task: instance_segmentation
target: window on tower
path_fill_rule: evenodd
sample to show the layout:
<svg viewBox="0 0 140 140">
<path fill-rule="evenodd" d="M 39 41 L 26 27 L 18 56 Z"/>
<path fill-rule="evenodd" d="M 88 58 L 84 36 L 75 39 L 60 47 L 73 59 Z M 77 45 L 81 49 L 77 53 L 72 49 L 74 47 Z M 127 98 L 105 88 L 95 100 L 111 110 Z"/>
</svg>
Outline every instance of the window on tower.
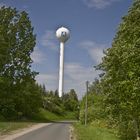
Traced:
<svg viewBox="0 0 140 140">
<path fill-rule="evenodd" d="M 61 35 L 61 36 L 65 37 L 66 36 L 66 32 L 62 32 Z"/>
</svg>

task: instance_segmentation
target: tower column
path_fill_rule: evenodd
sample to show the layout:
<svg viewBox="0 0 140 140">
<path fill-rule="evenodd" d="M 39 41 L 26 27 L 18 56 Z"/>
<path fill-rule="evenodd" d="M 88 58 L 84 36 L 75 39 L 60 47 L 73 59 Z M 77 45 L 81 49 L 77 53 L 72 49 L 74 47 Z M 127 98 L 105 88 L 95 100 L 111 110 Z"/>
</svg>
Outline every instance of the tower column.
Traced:
<svg viewBox="0 0 140 140">
<path fill-rule="evenodd" d="M 63 93 L 64 77 L 64 43 L 62 42 L 60 42 L 60 62 L 59 75 L 59 97 L 62 97 Z"/>
</svg>

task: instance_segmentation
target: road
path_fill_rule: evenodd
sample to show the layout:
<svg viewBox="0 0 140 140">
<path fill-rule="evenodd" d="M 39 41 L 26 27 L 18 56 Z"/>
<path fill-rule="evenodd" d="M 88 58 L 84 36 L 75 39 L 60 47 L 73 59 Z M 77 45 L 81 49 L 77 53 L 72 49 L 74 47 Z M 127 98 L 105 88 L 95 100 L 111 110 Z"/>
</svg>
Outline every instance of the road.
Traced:
<svg viewBox="0 0 140 140">
<path fill-rule="evenodd" d="M 70 122 L 60 122 L 56 123 L 53 123 L 49 125 L 38 129 L 34 131 L 28 133 L 13 140 L 69 140 L 70 135 L 69 130 L 69 128 L 71 124 Z"/>
</svg>

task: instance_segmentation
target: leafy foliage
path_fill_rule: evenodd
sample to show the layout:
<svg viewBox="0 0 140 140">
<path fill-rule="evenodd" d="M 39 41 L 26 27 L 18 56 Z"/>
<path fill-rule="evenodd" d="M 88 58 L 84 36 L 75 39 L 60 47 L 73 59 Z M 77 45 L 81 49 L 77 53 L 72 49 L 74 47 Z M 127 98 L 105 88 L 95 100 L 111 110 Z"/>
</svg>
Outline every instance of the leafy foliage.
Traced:
<svg viewBox="0 0 140 140">
<path fill-rule="evenodd" d="M 64 107 L 60 98 L 55 94 L 57 92 L 54 93 L 53 91 L 49 91 L 45 93 L 47 94 L 44 96 L 44 108 L 49 111 L 57 114 L 62 114 L 64 111 Z"/>
<path fill-rule="evenodd" d="M 66 110 L 73 111 L 77 111 L 78 107 L 78 98 L 76 93 L 74 89 L 71 89 L 69 93 L 63 95 L 62 99 Z"/>
<path fill-rule="evenodd" d="M 38 109 L 42 106 L 41 102 L 42 98 L 40 93 L 39 90 L 38 85 L 35 84 L 35 79 L 34 81 L 35 76 L 37 73 L 33 71 L 31 71 L 31 64 L 32 62 L 31 57 L 31 53 L 32 53 L 35 46 L 35 36 L 33 33 L 33 28 L 29 19 L 28 15 L 25 11 L 21 12 L 17 11 L 15 8 L 7 7 L 1 7 L 0 10 L 0 114 L 6 118 L 8 119 L 12 119 L 30 116 L 32 113 L 36 113 Z"/>
<path fill-rule="evenodd" d="M 128 16 L 127 14 L 123 19 L 121 24 L 120 25 L 117 33 L 112 44 L 112 47 L 107 50 L 106 55 L 103 59 L 103 62 L 97 67 L 100 69 L 104 71 L 105 72 L 103 77 L 102 78 L 101 83 L 103 92 L 105 96 L 104 101 L 106 109 L 106 110 L 112 119 L 114 119 L 115 123 L 118 124 L 119 132 L 121 135 L 123 139 L 131 140 L 134 139 L 139 139 L 140 135 L 140 54 L 140 0 L 135 0 L 133 5 L 128 12 Z"/>
</svg>

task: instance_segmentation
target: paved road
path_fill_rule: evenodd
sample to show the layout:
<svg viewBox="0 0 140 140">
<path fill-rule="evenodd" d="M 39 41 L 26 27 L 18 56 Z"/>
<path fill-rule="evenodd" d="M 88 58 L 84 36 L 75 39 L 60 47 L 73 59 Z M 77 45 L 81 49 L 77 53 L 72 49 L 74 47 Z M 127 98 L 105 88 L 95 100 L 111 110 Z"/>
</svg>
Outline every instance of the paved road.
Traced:
<svg viewBox="0 0 140 140">
<path fill-rule="evenodd" d="M 69 130 L 70 122 L 61 122 L 57 123 L 53 123 L 49 125 L 36 130 L 28 133 L 15 139 L 16 140 L 69 140 Z"/>
</svg>

